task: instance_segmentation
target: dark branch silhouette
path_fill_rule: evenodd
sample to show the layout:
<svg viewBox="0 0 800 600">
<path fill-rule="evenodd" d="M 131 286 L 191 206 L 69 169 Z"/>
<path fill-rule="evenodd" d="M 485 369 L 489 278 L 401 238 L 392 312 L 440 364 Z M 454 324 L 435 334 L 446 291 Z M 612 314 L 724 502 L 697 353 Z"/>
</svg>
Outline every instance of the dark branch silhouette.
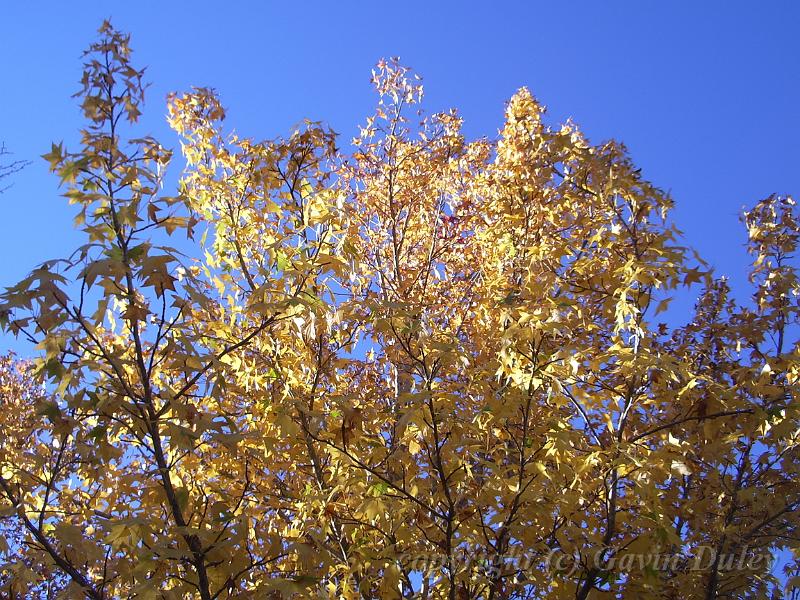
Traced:
<svg viewBox="0 0 800 600">
<path fill-rule="evenodd" d="M 7 158 L 13 154 L 5 147 L 5 143 L 0 142 L 0 193 L 2 193 L 12 186 L 4 181 L 13 174 L 18 172 L 30 164 L 30 161 L 24 160 L 11 160 L 9 163 Z"/>
</svg>

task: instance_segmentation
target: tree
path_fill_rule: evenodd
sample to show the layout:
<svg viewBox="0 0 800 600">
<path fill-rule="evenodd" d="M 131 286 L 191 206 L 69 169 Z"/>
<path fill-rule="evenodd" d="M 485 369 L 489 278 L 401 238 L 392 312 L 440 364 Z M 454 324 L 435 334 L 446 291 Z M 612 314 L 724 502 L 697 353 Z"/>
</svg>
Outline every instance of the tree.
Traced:
<svg viewBox="0 0 800 600">
<path fill-rule="evenodd" d="M 618 142 L 592 146 L 571 122 L 553 129 L 544 123 L 544 107 L 524 88 L 509 101 L 499 140 L 466 141 L 455 111 L 411 120 L 423 93 L 418 81 L 395 61 L 381 61 L 373 75 L 380 102 L 348 153 L 339 149 L 333 131 L 309 121 L 284 138 L 261 142 L 224 132 L 225 112 L 213 90 L 199 89 L 169 98 L 169 123 L 180 136 L 186 167 L 175 195 L 162 195 L 163 175 L 173 156 L 157 140 L 132 133 L 143 105 L 143 71 L 132 66 L 128 37 L 105 23 L 86 54 L 80 97 L 87 124 L 76 152 L 55 144 L 45 157 L 65 187 L 87 241 L 68 258 L 46 262 L 2 295 L 3 327 L 40 350 L 30 363 L 7 356 L 0 365 L 3 428 L 0 437 L 0 585 L 7 597 L 170 598 L 280 597 L 421 598 L 771 598 L 782 587 L 763 555 L 797 548 L 798 464 L 798 282 L 794 260 L 800 229 L 796 205 L 790 197 L 770 196 L 746 213 L 754 303 L 742 308 L 685 245 L 669 217 L 672 199 L 643 179 Z M 657 322 L 675 289 L 702 286 L 694 313 L 684 326 Z"/>
<path fill-rule="evenodd" d="M 7 157 L 11 155 L 4 143 L 0 143 L 0 160 L 4 161 L 0 163 L 0 194 L 8 188 L 8 185 L 3 185 L 2 180 L 19 171 L 29 164 L 29 161 L 21 160 L 6 161 Z"/>
</svg>

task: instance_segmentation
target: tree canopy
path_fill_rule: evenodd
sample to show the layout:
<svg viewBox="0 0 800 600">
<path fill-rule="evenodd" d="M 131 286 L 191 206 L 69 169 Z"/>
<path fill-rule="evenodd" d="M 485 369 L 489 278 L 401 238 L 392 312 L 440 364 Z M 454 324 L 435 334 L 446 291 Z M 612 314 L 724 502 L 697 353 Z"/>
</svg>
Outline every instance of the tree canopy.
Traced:
<svg viewBox="0 0 800 600">
<path fill-rule="evenodd" d="M 165 174 L 173 153 L 136 129 L 144 98 L 143 71 L 133 64 L 128 36 L 105 23 L 86 53 L 79 97 L 86 123 L 76 150 L 56 143 L 44 157 L 60 180 L 86 242 L 67 257 L 42 263 L 0 297 L 2 327 L 38 349 L 31 361 L 8 355 L 0 361 L 0 587 L 8 598 L 445 598 L 449 600 L 531 598 L 768 598 L 795 589 L 795 558 L 779 578 L 764 556 L 798 551 L 798 310 L 797 249 L 800 221 L 793 199 L 770 195 L 744 214 L 753 300 L 742 305 L 685 242 L 669 215 L 674 200 L 646 180 L 617 141 L 593 146 L 573 123 L 548 125 L 543 106 L 524 87 L 509 100 L 498 138 L 466 140 L 456 111 L 427 115 L 418 110 L 423 88 L 413 73 L 394 60 L 381 61 L 372 74 L 379 105 L 349 145 L 321 123 L 307 121 L 280 139 L 260 141 L 226 131 L 225 110 L 213 89 L 200 88 L 168 98 L 168 122 L 180 138 L 184 167 L 177 189 L 165 194 Z M 668 300 L 688 285 L 699 297 L 691 315 L 674 315 Z M 662 564 L 641 561 L 654 555 L 671 557 Z"/>
</svg>

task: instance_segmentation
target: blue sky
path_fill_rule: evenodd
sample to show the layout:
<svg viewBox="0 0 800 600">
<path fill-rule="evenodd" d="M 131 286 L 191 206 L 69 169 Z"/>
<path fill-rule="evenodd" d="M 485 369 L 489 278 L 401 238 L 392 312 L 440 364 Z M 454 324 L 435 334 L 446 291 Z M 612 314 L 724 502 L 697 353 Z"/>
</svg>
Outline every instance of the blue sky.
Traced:
<svg viewBox="0 0 800 600">
<path fill-rule="evenodd" d="M 369 82 L 370 69 L 381 56 L 398 56 L 425 78 L 427 111 L 459 107 L 469 136 L 495 136 L 501 125 L 504 103 L 519 86 L 528 86 L 548 107 L 552 123 L 571 116 L 596 143 L 611 137 L 625 142 L 646 177 L 675 196 L 678 208 L 674 216 L 690 243 L 741 291 L 745 264 L 744 232 L 738 220 L 742 207 L 770 194 L 800 192 L 800 113 L 797 108 L 800 85 L 800 50 L 796 42 L 800 5 L 792 2 L 401 2 L 395 3 L 195 2 L 14 2 L 4 5 L 0 22 L 0 54 L 3 66 L 0 93 L 0 139 L 20 158 L 34 163 L 14 178 L 14 186 L 0 197 L 0 286 L 12 285 L 39 261 L 68 254 L 81 240 L 71 229 L 72 212 L 40 157 L 55 139 L 75 148 L 81 118 L 73 94 L 81 72 L 80 52 L 92 41 L 103 17 L 131 33 L 136 64 L 147 65 L 151 86 L 140 133 L 152 133 L 168 146 L 179 145 L 164 123 L 166 93 L 195 85 L 216 87 L 229 110 L 229 124 L 242 134 L 259 138 L 282 134 L 305 117 L 328 122 L 348 142 L 375 103 Z M 0 347 L 15 346 L 10 340 L 1 340 Z"/>
</svg>

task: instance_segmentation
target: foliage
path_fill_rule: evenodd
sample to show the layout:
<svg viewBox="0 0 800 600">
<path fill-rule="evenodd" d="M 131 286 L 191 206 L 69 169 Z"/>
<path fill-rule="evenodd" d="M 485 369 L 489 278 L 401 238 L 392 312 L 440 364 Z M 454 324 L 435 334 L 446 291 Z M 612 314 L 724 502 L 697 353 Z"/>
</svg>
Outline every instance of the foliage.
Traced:
<svg viewBox="0 0 800 600">
<path fill-rule="evenodd" d="M 798 280 L 793 262 L 800 234 L 797 207 L 790 197 L 769 196 L 746 214 L 754 303 L 738 307 L 724 279 L 714 279 L 681 241 L 669 218 L 672 199 L 643 179 L 619 143 L 591 145 L 574 125 L 546 126 L 543 106 L 524 88 L 510 99 L 498 140 L 467 141 L 455 111 L 416 119 L 422 88 L 410 72 L 393 61 L 380 62 L 373 76 L 380 103 L 347 153 L 338 150 L 336 135 L 319 123 L 307 122 L 284 138 L 260 142 L 224 132 L 225 111 L 212 89 L 199 89 L 169 98 L 169 123 L 180 136 L 186 167 L 174 196 L 161 194 L 171 153 L 153 138 L 132 136 L 143 105 L 143 72 L 132 66 L 128 37 L 105 23 L 86 55 L 80 100 L 87 124 L 76 152 L 55 144 L 45 157 L 65 187 L 86 242 L 69 257 L 44 263 L 2 295 L 3 328 L 36 344 L 40 354 L 30 363 L 8 356 L 0 364 L 0 536 L 0 584 L 6 597 L 173 598 L 275 597 L 366 598 L 580 598 L 610 596 L 622 598 L 769 598 L 781 585 L 765 562 L 745 570 L 724 565 L 726 555 L 797 550 L 798 410 Z M 696 284 L 704 288 L 688 324 L 670 326 L 656 320 L 678 288 Z M 630 568 L 635 558 L 649 551 L 684 556 L 664 568 Z M 690 555 L 714 550 L 704 569 L 691 569 Z"/>
</svg>

